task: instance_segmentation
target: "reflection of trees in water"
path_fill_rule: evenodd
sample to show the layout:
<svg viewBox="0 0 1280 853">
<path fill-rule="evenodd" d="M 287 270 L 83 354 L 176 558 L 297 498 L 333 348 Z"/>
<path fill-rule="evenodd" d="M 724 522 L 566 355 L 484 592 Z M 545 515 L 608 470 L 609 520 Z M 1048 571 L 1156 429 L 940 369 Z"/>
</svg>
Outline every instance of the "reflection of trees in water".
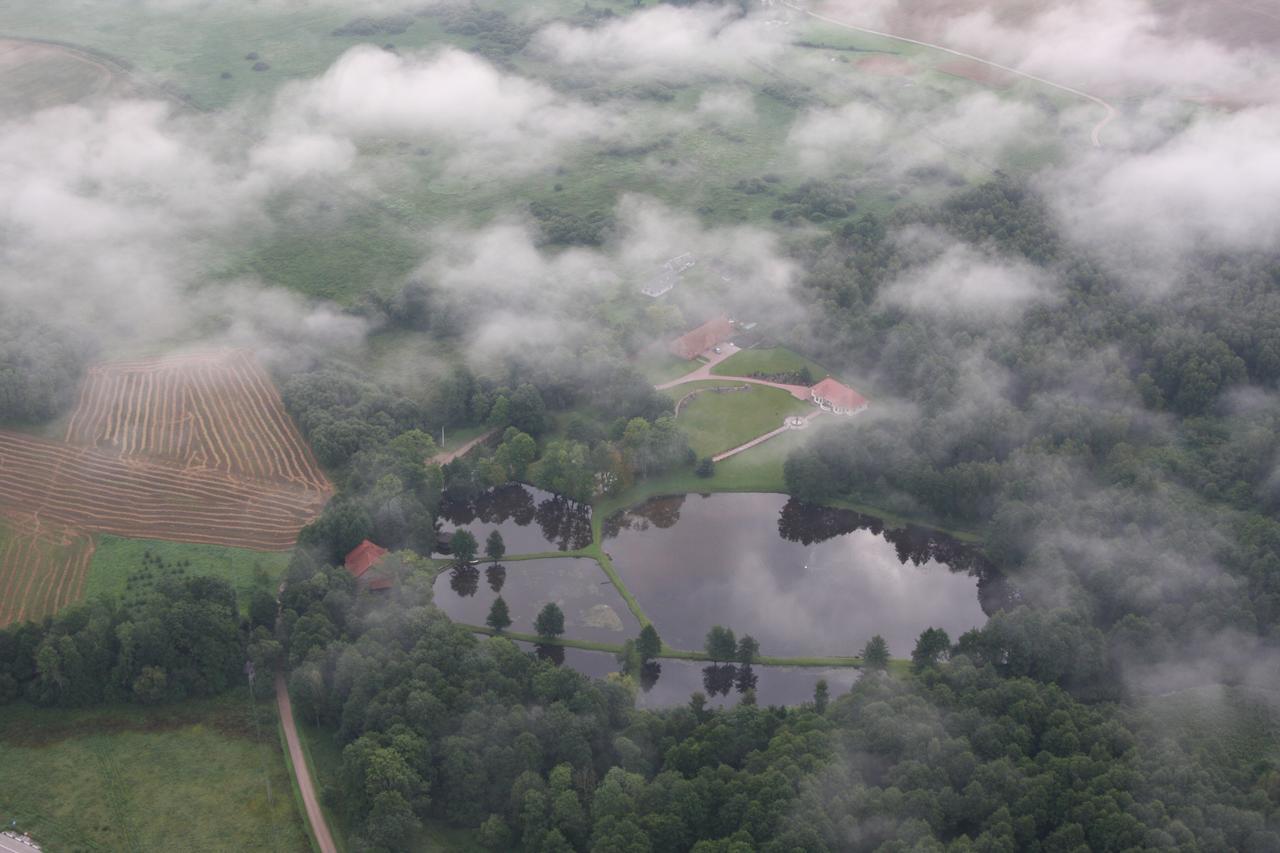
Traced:
<svg viewBox="0 0 1280 853">
<path fill-rule="evenodd" d="M 640 668 L 639 679 L 640 688 L 645 692 L 650 691 L 656 684 L 661 674 L 662 670 L 661 664 L 655 660 L 643 662 Z"/>
<path fill-rule="evenodd" d="M 451 571 L 450 582 L 451 589 L 460 597 L 470 597 L 475 595 L 478 589 L 479 581 L 479 568 L 472 566 L 459 567 L 455 566 Z"/>
<path fill-rule="evenodd" d="M 563 665 L 565 658 L 565 649 L 563 646 L 548 644 L 537 643 L 534 647 L 535 653 L 539 659 L 549 661 L 558 666 Z"/>
<path fill-rule="evenodd" d="M 510 520 L 521 526 L 526 526 L 533 521 L 535 510 L 534 494 L 522 484 L 507 484 L 485 491 L 470 501 L 446 500 L 441 504 L 441 515 L 456 526 L 468 525 L 478 521 L 485 524 L 501 524 Z"/>
<path fill-rule="evenodd" d="M 473 500 L 444 500 L 439 514 L 455 526 L 476 524 L 485 525 L 502 525 L 509 521 L 521 527 L 527 526 L 537 521 L 545 538 L 561 551 L 582 549 L 591 543 L 590 507 L 554 494 L 540 502 L 536 500 L 535 491 L 521 484 L 513 483 L 487 490 Z"/>
<path fill-rule="evenodd" d="M 980 603 L 985 613 L 990 614 L 1012 604 L 1019 595 L 990 561 L 976 548 L 938 531 L 912 525 L 888 530 L 881 519 L 851 510 L 814 505 L 792 498 L 782 508 L 778 522 L 779 535 L 784 539 L 806 545 L 819 543 L 860 530 L 866 530 L 880 536 L 893 545 L 899 561 L 919 566 L 932 561 L 945 565 L 953 572 L 964 572 L 977 578 Z"/>
<path fill-rule="evenodd" d="M 709 696 L 726 695 L 734 688 L 737 680 L 737 666 L 730 664 L 719 665 L 713 664 L 703 668 L 703 686 Z"/>
<path fill-rule="evenodd" d="M 581 549 L 591 544 L 592 536 L 589 507 L 558 496 L 541 502 L 536 509 L 535 516 L 545 538 L 556 545 L 558 550 L 563 551 Z"/>
<path fill-rule="evenodd" d="M 744 693 L 748 690 L 754 690 L 758 682 L 758 677 L 749 663 L 738 667 L 737 675 L 734 682 L 734 686 L 739 693 Z"/>
<path fill-rule="evenodd" d="M 618 512 L 606 519 L 603 524 L 603 538 L 611 538 L 616 536 L 623 530 L 643 531 L 652 526 L 661 529 L 673 527 L 679 520 L 687 495 L 682 494 L 651 499 L 636 507 Z"/>
<path fill-rule="evenodd" d="M 486 568 L 485 572 L 488 585 L 494 593 L 500 593 L 506 579 L 507 569 L 500 564 L 495 564 Z"/>
</svg>

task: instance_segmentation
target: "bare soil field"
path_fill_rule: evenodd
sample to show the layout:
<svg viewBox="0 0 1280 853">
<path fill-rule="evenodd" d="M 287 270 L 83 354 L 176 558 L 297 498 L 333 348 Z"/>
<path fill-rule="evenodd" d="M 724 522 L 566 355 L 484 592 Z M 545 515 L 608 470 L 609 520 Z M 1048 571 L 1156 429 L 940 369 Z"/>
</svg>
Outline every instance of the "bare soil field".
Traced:
<svg viewBox="0 0 1280 853">
<path fill-rule="evenodd" d="M 14 514 L 4 517 L 10 534 L 0 555 L 0 625 L 27 620 L 37 620 L 51 614 L 82 597 L 94 548 L 93 538 L 85 531 Z"/>
<path fill-rule="evenodd" d="M 938 64 L 937 70 L 946 74 L 975 82 L 991 88 L 1002 89 L 1012 86 L 1016 79 L 1013 75 L 1001 71 L 979 62 L 961 59 Z"/>
<path fill-rule="evenodd" d="M 880 76 L 894 77 L 909 76 L 915 73 L 918 69 L 916 65 L 909 61 L 896 57 L 884 55 L 876 55 L 857 61 L 857 68 L 862 71 Z"/>
<path fill-rule="evenodd" d="M 90 369 L 63 443 L 0 430 L 0 512 L 10 533 L 0 557 L 0 625 L 53 612 L 82 596 L 95 533 L 276 551 L 291 549 L 301 528 L 317 516 L 333 490 L 284 408 L 270 380 L 249 354 L 239 351 L 102 365 Z"/>
<path fill-rule="evenodd" d="M 0 114 L 28 112 L 59 105 L 84 101 L 99 97 L 129 95 L 134 88 L 127 75 L 107 62 L 92 55 L 66 46 L 37 41 L 0 38 Z"/>
<path fill-rule="evenodd" d="M 87 446 L 120 454 L 173 462 L 185 469 L 219 471 L 229 475 L 326 491 L 330 486 L 285 410 L 268 376 L 248 353 L 238 352 L 172 357 L 139 362 L 106 364 L 91 368 L 66 434 L 66 443 Z"/>
</svg>

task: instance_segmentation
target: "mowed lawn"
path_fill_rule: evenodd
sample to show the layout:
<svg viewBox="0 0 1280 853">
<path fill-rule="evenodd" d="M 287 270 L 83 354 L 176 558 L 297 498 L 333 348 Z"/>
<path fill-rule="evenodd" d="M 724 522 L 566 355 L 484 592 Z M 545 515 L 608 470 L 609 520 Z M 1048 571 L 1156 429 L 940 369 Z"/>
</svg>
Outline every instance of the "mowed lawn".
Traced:
<svg viewBox="0 0 1280 853">
<path fill-rule="evenodd" d="M 781 426 L 786 416 L 809 413 L 813 408 L 780 389 L 752 385 L 749 390 L 718 393 L 708 390 L 687 402 L 678 415 L 677 422 L 688 433 L 691 445 L 699 457 L 710 456 L 734 448 Z M 676 400 L 698 388 L 730 387 L 731 383 L 720 381 L 705 381 L 678 386 L 666 392 Z"/>
<path fill-rule="evenodd" d="M 750 376 L 755 373 L 776 374 L 798 372 L 806 367 L 815 383 L 828 375 L 827 371 L 819 364 L 784 347 L 764 348 L 742 350 L 713 367 L 711 372 L 716 375 L 733 376 Z"/>
<path fill-rule="evenodd" d="M 14 820 L 48 850 L 284 851 L 302 853 L 310 850 L 305 828 L 298 813 L 280 745 L 273 701 L 260 699 L 251 713 L 246 690 L 235 690 L 222 697 L 147 709 L 134 705 L 88 710 L 54 710 L 18 705 L 0 708 L 0 821 Z"/>
<path fill-rule="evenodd" d="M 189 565 L 184 567 L 186 576 L 205 575 L 228 580 L 236 590 L 241 609 L 245 610 L 255 585 L 265 580 L 269 590 L 274 590 L 290 559 L 290 552 L 265 552 L 213 545 L 124 538 L 102 534 L 98 539 L 86 587 L 85 599 L 90 600 L 99 595 L 122 596 L 127 592 L 126 585 L 129 575 L 144 569 L 144 557 L 147 552 L 174 566 L 189 560 Z"/>
</svg>

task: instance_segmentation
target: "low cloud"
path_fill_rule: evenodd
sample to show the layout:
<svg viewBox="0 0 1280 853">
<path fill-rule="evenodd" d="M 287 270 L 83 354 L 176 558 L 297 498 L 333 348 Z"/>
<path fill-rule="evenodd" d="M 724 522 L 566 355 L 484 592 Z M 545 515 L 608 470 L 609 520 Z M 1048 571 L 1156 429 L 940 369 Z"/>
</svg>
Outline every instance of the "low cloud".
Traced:
<svg viewBox="0 0 1280 853">
<path fill-rule="evenodd" d="M 852 101 L 840 107 L 813 110 L 799 117 L 789 132 L 787 144 L 796 151 L 802 166 L 811 171 L 825 171 L 853 162 L 865 162 L 878 154 L 892 127 L 892 118 L 883 110 L 861 101 Z"/>
<path fill-rule="evenodd" d="M 749 89 L 720 87 L 706 90 L 700 97 L 696 107 L 696 113 L 714 124 L 722 126 L 734 126 L 753 122 L 756 118 L 754 96 Z"/>
<path fill-rule="evenodd" d="M 603 247 L 554 250 L 539 246 L 536 232 L 530 224 L 512 218 L 480 229 L 445 228 L 433 235 L 431 252 L 417 274 L 445 295 L 449 310 L 469 319 L 471 356 L 481 363 L 552 342 L 577 341 L 581 344 L 604 335 L 597 313 L 603 303 L 629 292 L 634 294 L 674 255 L 690 252 L 704 268 L 715 263 L 730 280 L 707 272 L 697 293 L 682 286 L 681 299 L 688 310 L 699 315 L 733 310 L 735 305 L 751 305 L 774 321 L 802 318 L 790 291 L 799 270 L 785 255 L 773 234 L 753 227 L 706 228 L 694 216 L 677 211 L 647 196 L 624 195 L 614 212 L 617 224 L 615 237 Z"/>
<path fill-rule="evenodd" d="M 798 117 L 789 132 L 787 143 L 807 171 L 816 174 L 870 164 L 897 176 L 911 169 L 954 163 L 980 166 L 985 172 L 995 167 L 1012 146 L 1037 140 L 1050 131 L 1042 114 L 1030 104 L 1004 98 L 989 92 L 978 92 L 929 109 L 924 107 L 905 114 L 891 112 L 864 99 L 854 100 L 837 107 L 812 109 Z"/>
<path fill-rule="evenodd" d="M 300 166 L 260 148 L 232 154 L 245 147 L 243 137 L 204 117 L 178 116 L 168 103 L 123 101 L 95 107 L 70 106 L 51 109 L 0 125 L 0 184 L 7 188 L 6 204 L 0 206 L 0 306 L 26 310 L 84 330 L 85 336 L 140 344 L 232 336 L 237 343 L 350 341 L 360 321 L 338 319 L 328 308 L 308 306 L 297 294 L 262 289 L 257 281 L 209 282 L 207 271 L 220 265 L 229 250 L 246 233 L 263 234 L 272 226 L 265 209 L 273 192 L 290 185 Z"/>
<path fill-rule="evenodd" d="M 884 288 L 879 297 L 882 307 L 895 307 L 937 319 L 985 323 L 1016 318 L 1029 306 L 1051 300 L 1052 294 L 1047 274 L 1029 264 L 991 256 L 964 244 L 954 243 L 938 249 L 939 235 L 920 229 L 910 229 L 899 236 L 899 241 L 925 246 L 934 256 L 925 263 L 913 267 Z"/>
<path fill-rule="evenodd" d="M 532 49 L 560 65 L 631 79 L 679 80 L 694 76 L 723 77 L 744 73 L 755 63 L 768 60 L 784 47 L 783 34 L 754 17 L 740 17 L 738 7 L 729 4 L 676 7 L 663 4 L 616 19 L 596 27 L 577 27 L 562 23 L 553 23 L 537 33 Z"/>
<path fill-rule="evenodd" d="M 1190 253 L 1205 250 L 1262 250 L 1280 242 L 1280 107 L 1264 107 L 1233 114 L 1204 114 L 1183 130 L 1148 148 L 1123 154 L 1099 153 L 1068 166 L 1045 183 L 1060 215 L 1081 241 L 1106 249 L 1134 269 L 1162 259 L 1172 262 Z"/>
<path fill-rule="evenodd" d="M 1246 8 L 1199 10 L 1194 3 L 1158 3 L 1147 0 L 1067 0 L 1053 4 L 993 3 L 988 0 L 916 0 L 883 0 L 869 4 L 847 0 L 827 0 L 821 10 L 841 20 L 945 45 L 1106 97 L 1175 90 L 1184 96 L 1230 96 L 1268 100 L 1274 99 L 1277 68 L 1274 50 L 1252 38 L 1249 21 L 1275 31 L 1266 13 Z"/>
<path fill-rule="evenodd" d="M 444 145 L 450 153 L 448 169 L 472 173 L 517 173 L 547 165 L 569 155 L 577 143 L 617 133 L 619 119 L 601 110 L 562 96 L 541 83 L 501 71 L 480 57 L 451 48 L 424 55 L 403 56 L 370 46 L 357 46 L 346 52 L 318 78 L 286 87 L 279 97 L 271 148 L 286 152 L 299 148 L 337 160 L 343 143 L 389 138 Z"/>
</svg>

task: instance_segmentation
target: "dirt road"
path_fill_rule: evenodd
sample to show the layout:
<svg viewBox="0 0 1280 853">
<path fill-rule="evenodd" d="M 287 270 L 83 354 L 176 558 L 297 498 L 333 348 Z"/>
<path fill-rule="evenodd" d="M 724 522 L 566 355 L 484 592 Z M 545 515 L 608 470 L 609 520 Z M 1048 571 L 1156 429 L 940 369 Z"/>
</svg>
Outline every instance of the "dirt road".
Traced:
<svg viewBox="0 0 1280 853">
<path fill-rule="evenodd" d="M 305 755 L 301 746 L 283 673 L 277 673 L 275 677 L 275 689 L 281 724 L 284 730 L 291 760 L 299 789 L 304 803 L 308 821 L 322 853 L 338 853 L 329 830 L 312 783 Z"/>
<path fill-rule="evenodd" d="M 466 454 L 476 446 L 488 440 L 497 432 L 494 428 L 466 442 L 452 451 L 441 451 L 427 461 L 431 464 L 444 465 Z"/>
<path fill-rule="evenodd" d="M 1101 132 L 1117 115 L 1115 108 L 1109 103 L 1098 96 L 977 56 L 940 45 L 855 25 L 808 10 L 788 0 L 783 0 L 783 5 L 793 10 L 830 24 L 851 30 L 932 49 L 985 65 L 1059 90 L 1093 102 L 1104 109 L 1104 116 L 1092 130 L 1091 136 L 1093 147 L 1101 147 Z"/>
</svg>

